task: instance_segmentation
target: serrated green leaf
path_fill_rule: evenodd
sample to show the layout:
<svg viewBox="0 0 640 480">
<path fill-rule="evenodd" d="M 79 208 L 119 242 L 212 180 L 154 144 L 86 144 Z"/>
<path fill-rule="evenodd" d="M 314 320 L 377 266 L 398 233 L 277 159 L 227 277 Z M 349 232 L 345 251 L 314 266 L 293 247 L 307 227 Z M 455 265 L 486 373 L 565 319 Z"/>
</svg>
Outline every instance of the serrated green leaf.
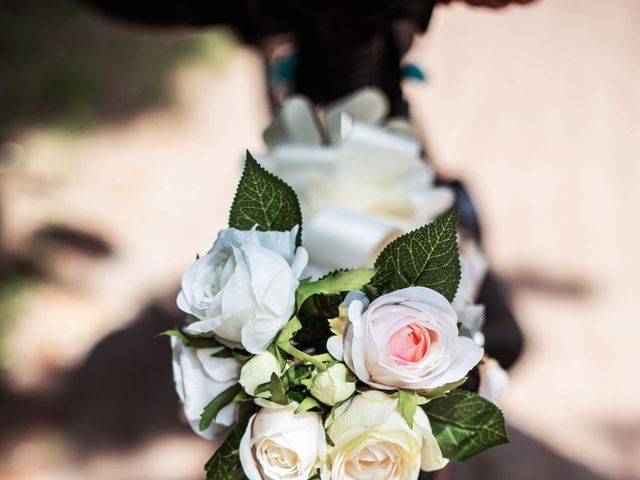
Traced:
<svg viewBox="0 0 640 480">
<path fill-rule="evenodd" d="M 379 296 L 392 291 L 412 286 L 423 286 L 438 291 L 450 301 L 454 298 L 460 279 L 460 264 L 457 243 L 457 223 L 458 213 L 456 209 L 439 217 L 433 222 L 401 236 L 389 244 L 380 254 L 375 262 L 378 272 L 372 282 L 376 288 Z"/>
<path fill-rule="evenodd" d="M 296 302 L 298 307 L 302 306 L 306 299 L 313 295 L 318 294 L 330 295 L 353 290 L 359 290 L 369 283 L 376 273 L 376 269 L 365 269 L 342 270 L 328 275 L 316 281 L 303 280 L 298 287 L 296 294 Z"/>
<path fill-rule="evenodd" d="M 466 377 L 454 382 L 448 383 L 439 387 L 427 390 L 422 390 L 417 392 L 420 396 L 430 400 L 434 399 L 439 398 L 445 395 L 449 392 L 455 389 L 463 384 L 467 381 L 467 377 Z"/>
<path fill-rule="evenodd" d="M 206 480 L 233 480 L 243 478 L 244 474 L 239 457 L 239 446 L 243 435 L 246 429 L 249 418 L 249 414 L 247 417 L 243 418 L 230 433 L 223 444 L 222 444 L 205 465 Z"/>
<path fill-rule="evenodd" d="M 199 427 L 200 431 L 203 431 L 207 429 L 215 419 L 220 410 L 232 402 L 238 393 L 242 391 L 242 388 L 240 384 L 234 384 L 219 394 L 208 404 L 204 408 L 200 418 Z"/>
<path fill-rule="evenodd" d="M 300 242 L 302 229 L 302 217 L 298 199 L 293 189 L 283 181 L 263 168 L 247 150 L 247 155 L 243 173 L 236 191 L 229 218 L 229 226 L 242 230 L 249 230 L 257 225 L 259 230 L 268 231 L 290 231 L 294 226 L 299 225 L 297 240 L 298 246 Z"/>
<path fill-rule="evenodd" d="M 492 403 L 477 394 L 461 390 L 457 390 L 444 397 L 432 400 L 423 407 L 429 418 L 433 432 L 442 450 L 444 456 L 453 460 L 462 461 L 473 457 L 497 445 L 508 443 L 504 417 L 501 411 Z"/>
<path fill-rule="evenodd" d="M 163 332 L 158 335 L 164 336 L 175 337 L 182 343 L 186 346 L 192 348 L 213 348 L 222 347 L 223 345 L 219 343 L 216 339 L 212 338 L 196 337 L 192 337 L 185 334 L 182 330 L 178 328 L 174 328 Z"/>
<path fill-rule="evenodd" d="M 418 398 L 416 393 L 412 391 L 402 390 L 398 390 L 398 406 L 405 420 L 410 428 L 414 428 L 413 427 L 414 418 L 417 407 Z"/>
<path fill-rule="evenodd" d="M 289 402 L 283 385 L 281 380 L 275 372 L 271 375 L 269 392 L 271 393 L 270 401 L 283 405 L 287 405 Z"/>
</svg>

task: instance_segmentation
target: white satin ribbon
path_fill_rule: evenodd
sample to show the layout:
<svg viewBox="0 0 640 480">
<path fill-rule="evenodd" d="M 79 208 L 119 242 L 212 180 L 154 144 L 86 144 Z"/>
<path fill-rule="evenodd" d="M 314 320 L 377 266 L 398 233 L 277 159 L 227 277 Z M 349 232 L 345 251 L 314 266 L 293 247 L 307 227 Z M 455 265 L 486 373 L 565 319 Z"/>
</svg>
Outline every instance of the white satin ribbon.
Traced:
<svg viewBox="0 0 640 480">
<path fill-rule="evenodd" d="M 322 274 L 334 269 L 370 265 L 385 245 L 398 235 L 427 223 L 454 206 L 454 193 L 447 187 L 435 186 L 435 171 L 421 156 L 422 145 L 412 132 L 412 126 L 404 120 L 394 119 L 388 127 L 379 125 L 388 114 L 389 106 L 385 96 L 379 90 L 368 88 L 359 91 L 329 106 L 321 117 L 316 116 L 312 104 L 306 98 L 297 96 L 287 100 L 263 135 L 269 152 L 257 158 L 264 166 L 290 184 L 298 193 L 305 222 L 303 233 L 305 246 L 309 252 L 314 273 Z M 470 288 L 465 283 L 459 290 L 459 296 L 467 300 Z"/>
<path fill-rule="evenodd" d="M 305 247 L 314 263 L 321 265 L 329 270 L 343 268 L 347 265 L 363 266 L 372 264 L 382 246 L 400 235 L 402 231 L 390 221 L 374 216 L 343 209 L 329 209 L 321 212 L 305 223 L 303 233 Z"/>
</svg>

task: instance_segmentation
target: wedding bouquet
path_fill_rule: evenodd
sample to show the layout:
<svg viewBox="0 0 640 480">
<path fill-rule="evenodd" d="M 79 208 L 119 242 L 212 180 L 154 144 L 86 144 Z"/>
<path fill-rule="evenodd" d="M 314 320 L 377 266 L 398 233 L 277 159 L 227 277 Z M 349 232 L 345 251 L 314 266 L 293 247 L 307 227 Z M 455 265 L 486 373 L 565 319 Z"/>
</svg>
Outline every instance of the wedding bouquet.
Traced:
<svg viewBox="0 0 640 480">
<path fill-rule="evenodd" d="M 441 470 L 449 460 L 465 460 L 507 440 L 503 415 L 493 403 L 474 393 L 461 389 L 469 372 L 483 359 L 483 349 L 458 331 L 459 318 L 451 303 L 459 286 L 461 270 L 457 241 L 457 211 L 450 210 L 430 223 L 397 237 L 379 252 L 371 268 L 339 269 L 316 279 L 306 274 L 309 256 L 302 242 L 303 224 L 300 203 L 292 187 L 267 171 L 249 153 L 230 212 L 229 228 L 221 231 L 209 253 L 195 260 L 184 275 L 177 305 L 188 315 L 185 327 L 165 332 L 172 337 L 175 385 L 193 429 L 207 439 L 227 434 L 226 439 L 205 466 L 208 479 L 224 480 L 233 478 L 266 479 L 416 479 L 421 471 Z"/>
</svg>

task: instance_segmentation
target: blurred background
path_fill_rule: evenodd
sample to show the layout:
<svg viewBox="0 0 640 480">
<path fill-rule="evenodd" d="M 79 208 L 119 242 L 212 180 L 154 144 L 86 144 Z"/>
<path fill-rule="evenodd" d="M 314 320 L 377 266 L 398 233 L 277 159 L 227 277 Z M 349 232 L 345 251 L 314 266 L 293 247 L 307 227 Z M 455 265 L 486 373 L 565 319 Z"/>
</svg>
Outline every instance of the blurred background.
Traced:
<svg viewBox="0 0 640 480">
<path fill-rule="evenodd" d="M 113 22 L 69 0 L 0 2 L 0 479 L 182 480 L 202 478 L 202 466 L 214 449 L 180 421 L 180 408 L 171 382 L 169 342 L 156 334 L 183 321 L 174 304 L 180 277 L 197 252 L 204 253 L 226 220 L 244 149 L 261 150 L 261 133 L 270 117 L 260 56 L 238 44 L 225 29 L 159 32 Z M 640 223 L 640 3 L 635 0 L 544 0 L 525 7 L 491 11 L 452 5 L 437 7 L 428 34 L 418 39 L 408 58 L 428 70 L 429 83 L 404 85 L 414 118 L 427 138 L 434 162 L 443 175 L 464 179 L 474 195 L 483 218 L 488 258 L 507 288 L 526 340 L 524 355 L 512 371 L 511 385 L 502 403 L 511 427 L 512 444 L 452 469 L 453 479 L 640 479 L 640 384 L 637 380 L 640 292 Z"/>
</svg>

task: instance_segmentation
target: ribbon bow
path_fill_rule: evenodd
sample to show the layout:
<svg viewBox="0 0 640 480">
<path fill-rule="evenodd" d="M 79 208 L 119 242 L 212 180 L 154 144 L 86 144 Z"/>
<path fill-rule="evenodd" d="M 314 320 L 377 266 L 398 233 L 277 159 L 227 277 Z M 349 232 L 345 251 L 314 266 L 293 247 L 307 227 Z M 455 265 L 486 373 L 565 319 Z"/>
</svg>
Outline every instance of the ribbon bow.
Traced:
<svg viewBox="0 0 640 480">
<path fill-rule="evenodd" d="M 295 96 L 287 100 L 264 134 L 269 153 L 258 158 L 267 168 L 290 184 L 298 193 L 305 222 L 304 243 L 317 274 L 340 268 L 365 266 L 371 264 L 381 249 L 393 238 L 426 223 L 453 206 L 454 194 L 448 187 L 434 186 L 435 171 L 421 156 L 422 146 L 405 120 L 393 120 L 382 126 L 389 109 L 386 97 L 376 89 L 363 89 L 327 108 L 321 118 L 315 115 L 312 104 L 305 97 Z"/>
</svg>

